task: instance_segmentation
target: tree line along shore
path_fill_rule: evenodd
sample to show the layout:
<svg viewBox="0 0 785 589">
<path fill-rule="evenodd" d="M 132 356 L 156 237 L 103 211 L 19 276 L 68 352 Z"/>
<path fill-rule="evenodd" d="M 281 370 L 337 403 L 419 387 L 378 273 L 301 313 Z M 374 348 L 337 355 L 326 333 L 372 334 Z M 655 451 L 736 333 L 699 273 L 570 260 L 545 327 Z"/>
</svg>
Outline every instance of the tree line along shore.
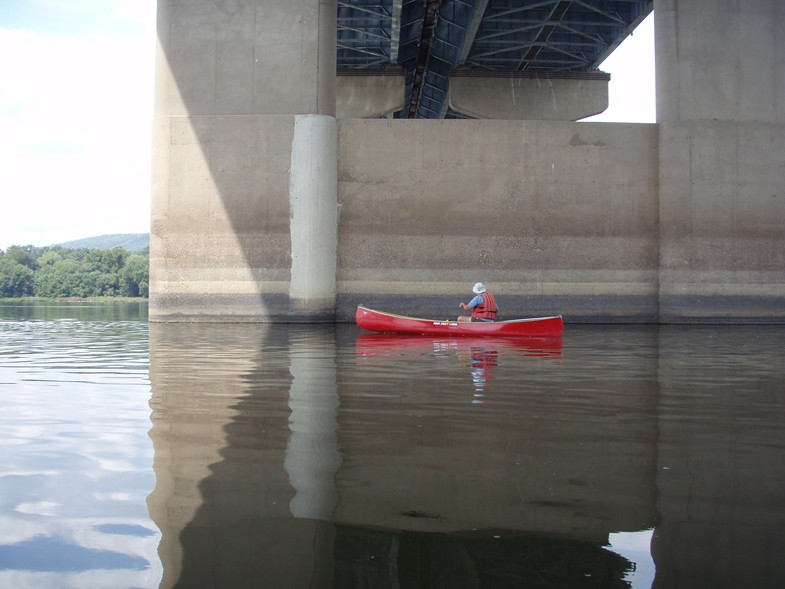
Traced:
<svg viewBox="0 0 785 589">
<path fill-rule="evenodd" d="M 22 246 L 12 245 L 4 251 L 0 249 L 0 298 L 91 298 L 102 297 L 147 298 L 149 290 L 149 250 L 130 252 L 121 247 L 107 249 Z"/>
</svg>

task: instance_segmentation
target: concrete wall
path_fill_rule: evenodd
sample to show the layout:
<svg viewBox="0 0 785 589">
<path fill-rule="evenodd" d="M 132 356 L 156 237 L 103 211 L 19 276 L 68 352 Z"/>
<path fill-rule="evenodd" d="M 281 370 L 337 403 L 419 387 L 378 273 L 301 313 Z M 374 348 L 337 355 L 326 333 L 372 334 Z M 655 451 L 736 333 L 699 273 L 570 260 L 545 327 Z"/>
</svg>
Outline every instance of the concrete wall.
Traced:
<svg viewBox="0 0 785 589">
<path fill-rule="evenodd" d="M 708 0 L 686 3 L 673 0 L 658 0 L 655 5 L 660 206 L 660 320 L 664 322 L 683 321 L 785 321 L 785 66 L 780 58 L 785 44 L 785 3 L 775 1 L 723 2 L 720 9 Z"/>
<path fill-rule="evenodd" d="M 338 318 L 349 319 L 357 303 L 438 317 L 458 315 L 458 302 L 471 296 L 471 286 L 479 279 L 496 293 L 504 316 L 562 313 L 571 318 L 653 321 L 657 314 L 657 129 L 652 125 L 516 121 L 414 121 L 348 120 L 340 122 Z"/>
<path fill-rule="evenodd" d="M 785 62 L 781 59 L 785 40 L 785 4 L 778 0 L 749 0 L 744 2 L 707 0 L 693 0 L 686 2 L 675 0 L 655 0 L 655 31 L 657 110 L 659 121 L 687 120 L 755 122 L 785 122 Z"/>
<path fill-rule="evenodd" d="M 287 296 L 290 271 L 289 205 L 288 186 L 289 149 L 280 150 L 281 143 L 291 146 L 294 127 L 294 116 L 271 117 L 235 116 L 231 117 L 182 117 L 157 120 L 154 132 L 155 149 L 158 157 L 154 167 L 151 237 L 151 278 L 150 319 L 214 317 L 220 312 L 237 318 L 257 316 L 264 307 L 264 301 Z M 264 294 L 258 285 L 262 282 L 266 285 Z"/>
<path fill-rule="evenodd" d="M 151 320 L 351 321 L 357 303 L 413 314 L 453 317 L 475 281 L 482 280 L 497 294 L 504 316 L 562 313 L 568 321 L 698 321 L 785 322 L 785 68 L 777 59 L 785 42 L 785 4 L 771 0 L 723 4 L 719 11 L 710 0 L 678 4 L 673 0 L 656 1 L 658 125 L 640 125 L 498 120 L 466 121 L 336 120 L 335 0 L 295 0 L 178 3 L 159 1 L 159 44 L 154 131 L 150 316 Z M 374 95 L 373 106 L 384 103 L 383 96 Z"/>
<path fill-rule="evenodd" d="M 279 0 L 227 2 L 159 0 L 158 7 L 158 40 L 155 112 L 153 134 L 150 319 L 155 320 L 330 320 L 334 319 L 336 224 L 335 18 L 335 0 Z M 278 48 L 292 44 L 285 53 Z"/>
</svg>

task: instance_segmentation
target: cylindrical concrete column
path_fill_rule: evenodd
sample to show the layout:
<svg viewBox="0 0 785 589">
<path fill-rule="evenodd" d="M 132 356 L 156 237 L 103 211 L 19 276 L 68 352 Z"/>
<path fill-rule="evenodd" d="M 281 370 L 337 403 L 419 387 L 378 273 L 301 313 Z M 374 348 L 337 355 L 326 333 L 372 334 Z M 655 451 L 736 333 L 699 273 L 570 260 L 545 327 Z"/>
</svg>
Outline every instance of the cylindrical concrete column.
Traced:
<svg viewBox="0 0 785 589">
<path fill-rule="evenodd" d="M 289 295 L 293 308 L 308 315 L 333 314 L 336 290 L 337 214 L 337 130 L 335 118 L 317 115 L 295 116 L 291 155 L 290 178 L 290 196 L 291 274 Z"/>
</svg>

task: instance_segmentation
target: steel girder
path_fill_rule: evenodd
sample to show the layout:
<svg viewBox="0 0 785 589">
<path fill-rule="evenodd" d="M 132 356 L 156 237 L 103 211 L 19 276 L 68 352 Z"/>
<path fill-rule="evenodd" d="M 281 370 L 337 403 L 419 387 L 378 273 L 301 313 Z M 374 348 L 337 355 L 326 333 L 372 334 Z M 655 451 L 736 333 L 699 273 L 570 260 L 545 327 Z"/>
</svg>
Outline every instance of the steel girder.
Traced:
<svg viewBox="0 0 785 589">
<path fill-rule="evenodd" d="M 447 96 L 450 71 L 460 67 L 462 72 L 481 71 L 515 72 L 533 76 L 558 73 L 582 73 L 596 71 L 601 63 L 653 9 L 653 0 L 338 0 L 337 63 L 338 70 L 403 68 L 406 78 L 406 100 L 404 108 L 394 115 L 398 118 L 448 118 L 458 116 L 447 109 Z"/>
</svg>

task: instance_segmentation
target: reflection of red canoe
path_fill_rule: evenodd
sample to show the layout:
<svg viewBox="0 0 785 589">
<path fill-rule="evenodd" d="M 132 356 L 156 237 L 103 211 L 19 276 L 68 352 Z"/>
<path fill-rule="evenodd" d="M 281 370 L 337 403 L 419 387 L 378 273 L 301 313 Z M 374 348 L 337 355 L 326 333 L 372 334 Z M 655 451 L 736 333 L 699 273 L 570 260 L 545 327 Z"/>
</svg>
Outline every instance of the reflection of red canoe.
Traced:
<svg viewBox="0 0 785 589">
<path fill-rule="evenodd" d="M 489 322 L 464 322 L 415 318 L 378 311 L 359 305 L 356 312 L 356 322 L 361 328 L 372 331 L 390 333 L 459 336 L 495 336 L 502 337 L 517 336 L 558 337 L 562 335 L 563 329 L 562 316 L 558 316 Z"/>
<path fill-rule="evenodd" d="M 424 352 L 435 354 L 450 351 L 500 350 L 511 349 L 523 356 L 544 357 L 560 356 L 562 351 L 562 337 L 499 337 L 487 336 L 474 338 L 470 336 L 457 338 L 441 336 L 406 335 L 374 333 L 358 335 L 356 342 L 357 354 L 364 357 L 398 355 L 404 355 L 407 351 L 420 356 Z"/>
</svg>

